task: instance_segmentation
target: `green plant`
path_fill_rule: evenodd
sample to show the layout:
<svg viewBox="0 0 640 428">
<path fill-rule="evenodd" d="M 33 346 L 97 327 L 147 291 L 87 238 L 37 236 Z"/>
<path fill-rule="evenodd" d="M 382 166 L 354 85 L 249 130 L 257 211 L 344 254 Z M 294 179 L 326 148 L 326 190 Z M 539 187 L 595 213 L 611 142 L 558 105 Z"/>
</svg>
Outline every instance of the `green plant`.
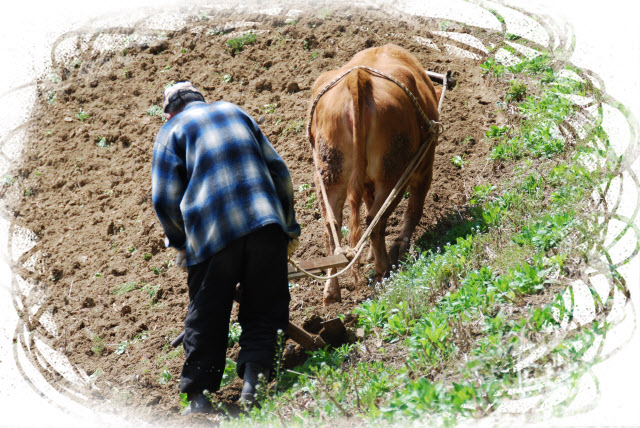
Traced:
<svg viewBox="0 0 640 428">
<path fill-rule="evenodd" d="M 122 295 L 140 288 L 140 287 L 144 285 L 144 284 L 139 283 L 136 281 L 132 281 L 128 282 L 122 283 L 112 288 L 111 293 L 117 296 L 118 296 Z M 96 276 L 98 275 L 97 273 Z"/>
<path fill-rule="evenodd" d="M 129 345 L 129 342 L 125 340 L 119 344 L 115 352 L 117 355 L 121 355 L 125 353 Z"/>
<path fill-rule="evenodd" d="M 107 140 L 106 138 L 101 136 L 101 137 L 98 138 L 97 143 L 96 143 L 98 147 L 103 148 L 109 147 L 111 145 Z"/>
<path fill-rule="evenodd" d="M 56 93 L 53 91 L 51 90 L 47 92 L 47 102 L 48 104 L 52 104 L 55 102 L 56 98 Z"/>
<path fill-rule="evenodd" d="M 268 114 L 273 114 L 277 108 L 278 106 L 278 104 L 274 103 L 270 104 L 266 104 L 260 108 L 263 110 Z"/>
<path fill-rule="evenodd" d="M 90 114 L 82 110 L 79 110 L 75 115 L 76 118 L 83 122 L 87 120 L 91 117 Z"/>
<path fill-rule="evenodd" d="M 232 74 L 224 74 L 221 78 L 222 81 L 226 83 L 232 83 L 234 79 Z"/>
<path fill-rule="evenodd" d="M 148 253 L 144 253 L 143 258 L 143 260 L 148 261 L 150 261 L 152 257 L 152 254 Z"/>
<path fill-rule="evenodd" d="M 482 74 L 487 74 L 491 73 L 496 77 L 502 77 L 507 69 L 502 64 L 498 63 L 495 59 L 491 57 L 491 58 L 487 59 L 484 63 L 480 65 L 481 71 L 482 69 Z"/>
<path fill-rule="evenodd" d="M 184 349 L 182 345 L 181 345 L 170 351 L 165 354 L 158 356 L 157 360 L 158 364 L 162 364 L 167 361 L 170 361 L 182 355 L 184 351 Z"/>
<path fill-rule="evenodd" d="M 179 396 L 180 400 L 179 404 L 181 409 L 181 411 L 190 405 L 190 401 L 188 398 L 188 397 L 187 393 L 180 393 Z"/>
<path fill-rule="evenodd" d="M 247 32 L 241 36 L 227 40 L 226 43 L 227 47 L 227 51 L 232 55 L 242 51 L 248 45 L 254 44 L 257 40 L 257 36 L 252 32 Z"/>
<path fill-rule="evenodd" d="M 296 133 L 296 134 L 301 132 L 304 130 L 305 122 L 305 121 L 301 119 L 299 120 L 293 120 L 287 123 L 287 124 L 281 133 L 282 136 L 286 136 L 292 133 Z"/>
<path fill-rule="evenodd" d="M 153 105 L 146 110 L 145 113 L 150 116 L 162 116 L 163 112 L 163 108 L 158 105 Z"/>
<path fill-rule="evenodd" d="M 158 383 L 162 385 L 164 385 L 171 381 L 173 379 L 173 375 L 166 369 L 165 368 L 160 374 L 158 378 Z"/>
<path fill-rule="evenodd" d="M 160 286 L 159 284 L 155 285 L 146 284 L 140 289 L 145 292 L 146 292 L 148 296 L 150 301 L 153 301 L 156 296 L 157 298 L 158 290 Z"/>
<path fill-rule="evenodd" d="M 99 337 L 100 336 L 94 334 L 93 336 L 92 334 L 91 340 L 93 344 L 91 351 L 96 355 L 101 356 L 105 349 L 105 345 L 103 339 Z"/>
<path fill-rule="evenodd" d="M 506 134 L 509 130 L 508 126 L 500 127 L 493 125 L 485 133 L 486 137 L 491 138 L 497 138 L 502 136 Z"/>
<path fill-rule="evenodd" d="M 233 346 L 234 344 L 239 342 L 240 334 L 241 336 L 242 331 L 241 327 L 239 323 L 230 323 L 229 327 L 228 342 L 228 346 Z"/>
<path fill-rule="evenodd" d="M 453 157 L 452 157 L 450 161 L 455 167 L 459 169 L 463 167 L 465 163 L 466 163 L 461 155 L 457 155 Z"/>
<path fill-rule="evenodd" d="M 12 186 L 15 182 L 16 181 L 14 177 L 5 174 L 2 179 L 2 186 L 4 187 L 8 187 Z"/>
<path fill-rule="evenodd" d="M 237 377 L 236 363 L 234 360 L 227 358 L 225 367 L 221 383 L 221 387 L 225 387 L 235 380 Z"/>
<path fill-rule="evenodd" d="M 305 205 L 304 205 L 307 210 L 310 210 L 314 208 L 317 200 L 317 196 L 315 192 L 311 192 L 307 199 L 306 198 Z"/>
<path fill-rule="evenodd" d="M 387 304 L 385 301 L 370 300 L 363 303 L 361 306 L 354 309 L 354 313 L 358 316 L 358 325 L 365 328 L 365 332 L 375 328 L 382 328 L 387 320 L 389 315 Z"/>
<path fill-rule="evenodd" d="M 524 100 L 527 91 L 527 87 L 525 83 L 520 81 L 514 80 L 509 81 L 509 87 L 506 93 L 506 97 L 505 97 L 507 101 L 520 101 Z"/>
<path fill-rule="evenodd" d="M 505 21 L 501 14 L 500 14 L 494 9 L 489 9 L 489 12 L 494 15 L 499 22 L 504 25 L 505 23 Z"/>
</svg>

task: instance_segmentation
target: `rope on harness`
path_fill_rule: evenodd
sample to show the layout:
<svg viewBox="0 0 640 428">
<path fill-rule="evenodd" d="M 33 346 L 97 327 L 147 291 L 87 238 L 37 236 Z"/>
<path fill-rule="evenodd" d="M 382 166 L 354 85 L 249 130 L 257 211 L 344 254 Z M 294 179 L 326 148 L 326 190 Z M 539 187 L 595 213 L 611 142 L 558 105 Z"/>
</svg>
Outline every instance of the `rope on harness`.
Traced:
<svg viewBox="0 0 640 428">
<path fill-rule="evenodd" d="M 431 146 L 438 138 L 443 129 L 443 125 L 439 122 L 433 121 L 428 117 L 420 105 L 417 99 L 405 85 L 394 77 L 367 66 L 356 66 L 343 73 L 324 87 L 318 94 L 311 107 L 307 127 L 307 137 L 312 145 L 314 164 L 316 159 L 315 148 L 311 139 L 311 126 L 314 112 L 318 102 L 323 95 L 351 72 L 357 69 L 362 69 L 391 81 L 401 88 L 409 97 L 427 126 L 427 136 L 425 142 L 421 145 L 411 161 L 370 224 L 361 237 L 355 248 L 353 249 L 354 253 L 339 246 L 340 240 L 335 225 L 335 218 L 329 204 L 324 183 L 316 165 L 316 170 L 327 215 L 333 237 L 335 253 L 344 252 L 350 260 L 349 264 L 337 273 L 326 276 L 319 276 L 303 269 L 290 256 L 289 260 L 296 269 L 308 276 L 321 280 L 333 279 L 341 275 L 352 267 L 362 253 L 366 241 L 382 216 L 400 192 L 404 191 L 411 176 L 424 159 Z"/>
</svg>

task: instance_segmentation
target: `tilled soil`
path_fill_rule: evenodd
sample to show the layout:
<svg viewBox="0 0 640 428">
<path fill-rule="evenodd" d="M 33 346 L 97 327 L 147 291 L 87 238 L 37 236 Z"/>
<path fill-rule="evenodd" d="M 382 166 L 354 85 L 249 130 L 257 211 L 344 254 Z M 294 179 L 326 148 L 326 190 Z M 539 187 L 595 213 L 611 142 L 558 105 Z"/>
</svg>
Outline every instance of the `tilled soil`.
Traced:
<svg viewBox="0 0 640 428">
<path fill-rule="evenodd" d="M 41 80 L 23 163 L 16 168 L 17 183 L 2 190 L 16 222 L 37 234 L 37 245 L 20 259 L 28 264 L 17 273 L 46 290 L 48 298 L 38 313 L 49 312 L 58 326 L 56 335 L 33 326 L 94 382 L 93 397 L 132 407 L 138 417 L 169 421 L 179 412 L 177 384 L 184 354 L 171 355 L 168 343 L 182 330 L 188 302 L 186 274 L 171 265 L 176 252 L 164 248 L 162 231 L 150 201 L 152 144 L 163 119 L 148 113 L 149 108 L 161 104 L 163 89 L 169 83 L 188 79 L 204 91 L 207 101 L 224 100 L 238 104 L 257 119 L 262 129 L 290 168 L 296 192 L 296 214 L 302 226 L 301 244 L 294 257 L 301 260 L 325 256 L 322 225 L 313 184 L 313 161 L 305 132 L 311 85 L 321 72 L 341 67 L 359 50 L 394 42 L 414 53 L 426 69 L 442 73 L 451 70 L 459 85 L 447 93 L 441 118 L 445 130 L 438 143 L 433 182 L 414 240 L 443 226 L 443 219 L 463 207 L 474 185 L 494 179 L 496 173 L 487 162 L 488 143 L 482 138 L 490 125 L 504 125 L 506 119 L 495 106 L 505 93 L 500 83 L 482 76 L 478 60 L 449 55 L 415 38 L 429 39 L 441 48 L 446 44 L 482 53 L 430 32 L 440 29 L 437 21 L 345 7 L 341 9 L 306 10 L 293 18 L 255 14 L 216 13 L 207 17 L 196 16 L 181 30 L 160 35 L 149 42 L 133 42 L 126 49 L 103 52 L 85 48 L 80 57 L 55 70 L 59 78 Z M 351 274 L 343 277 L 343 303 L 322 308 L 322 284 L 315 280 L 298 280 L 292 289 L 291 321 L 308 327 L 321 320 L 348 313 L 372 291 L 365 283 L 354 286 Z M 252 30 L 257 40 L 235 54 L 229 53 L 226 41 Z M 304 352 L 289 341 L 286 362 L 290 367 L 304 360 Z M 232 405 L 239 395 L 239 380 L 220 392 L 220 399 Z M 391 240 L 399 231 L 404 202 L 389 221 L 388 234 Z M 491 35 L 450 22 L 449 31 L 475 32 L 486 40 Z M 464 166 L 458 169 L 450 160 L 457 155 L 464 157 Z M 44 373 L 54 384 L 62 379 L 55 374 Z M 165 383 L 161 374 L 166 371 L 173 377 Z M 237 344 L 228 351 L 232 359 L 237 353 Z M 83 120 L 77 116 L 81 111 L 91 116 Z"/>
</svg>

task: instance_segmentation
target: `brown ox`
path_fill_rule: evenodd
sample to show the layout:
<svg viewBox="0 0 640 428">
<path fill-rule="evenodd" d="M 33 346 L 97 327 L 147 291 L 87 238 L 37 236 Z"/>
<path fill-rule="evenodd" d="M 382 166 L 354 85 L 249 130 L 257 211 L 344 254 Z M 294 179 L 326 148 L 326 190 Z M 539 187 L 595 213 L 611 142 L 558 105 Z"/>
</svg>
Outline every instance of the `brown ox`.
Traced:
<svg viewBox="0 0 640 428">
<path fill-rule="evenodd" d="M 359 210 L 363 199 L 365 204 L 367 225 L 374 218 L 414 155 L 427 138 L 427 126 L 411 99 L 396 83 L 362 69 L 352 71 L 320 97 L 310 120 L 310 140 L 314 147 L 315 161 L 326 189 L 329 205 L 334 213 L 338 234 L 341 230 L 344 204 L 347 199 L 350 209 L 349 234 L 349 245 L 354 248 L 362 234 Z M 393 44 L 367 49 L 357 54 L 342 68 L 321 74 L 312 88 L 312 103 L 328 84 L 354 66 L 367 66 L 393 77 L 404 84 L 417 99 L 421 107 L 431 120 L 437 121 L 440 90 L 436 90 L 418 60 L 406 50 Z M 408 250 L 410 238 L 421 217 L 425 198 L 431 183 L 436 142 L 434 141 L 422 162 L 411 176 L 408 185 L 410 196 L 403 220 L 403 229 L 393 242 L 388 255 L 385 244 L 385 229 L 388 217 L 399 203 L 404 191 L 400 192 L 370 234 L 371 248 L 375 262 L 375 279 L 380 281 Z M 324 292 L 324 305 L 342 301 L 338 279 L 327 280 Z M 325 206 L 321 203 L 325 225 L 326 248 L 329 254 L 333 254 L 336 246 L 331 237 Z M 320 194 L 320 184 L 316 173 L 316 189 Z"/>
</svg>

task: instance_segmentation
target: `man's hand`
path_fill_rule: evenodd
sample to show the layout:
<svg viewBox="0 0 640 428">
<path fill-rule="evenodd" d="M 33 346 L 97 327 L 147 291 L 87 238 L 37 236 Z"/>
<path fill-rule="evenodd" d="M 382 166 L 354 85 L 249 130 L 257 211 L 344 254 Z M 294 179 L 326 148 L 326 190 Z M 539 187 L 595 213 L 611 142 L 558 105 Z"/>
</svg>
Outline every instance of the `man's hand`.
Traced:
<svg viewBox="0 0 640 428">
<path fill-rule="evenodd" d="M 300 243 L 299 238 L 295 237 L 297 238 L 290 239 L 288 243 L 287 252 L 287 257 L 291 257 L 293 253 L 298 247 Z"/>
<path fill-rule="evenodd" d="M 187 271 L 186 260 L 186 250 L 179 250 L 176 255 L 176 266 L 181 269 L 185 271 Z"/>
</svg>

